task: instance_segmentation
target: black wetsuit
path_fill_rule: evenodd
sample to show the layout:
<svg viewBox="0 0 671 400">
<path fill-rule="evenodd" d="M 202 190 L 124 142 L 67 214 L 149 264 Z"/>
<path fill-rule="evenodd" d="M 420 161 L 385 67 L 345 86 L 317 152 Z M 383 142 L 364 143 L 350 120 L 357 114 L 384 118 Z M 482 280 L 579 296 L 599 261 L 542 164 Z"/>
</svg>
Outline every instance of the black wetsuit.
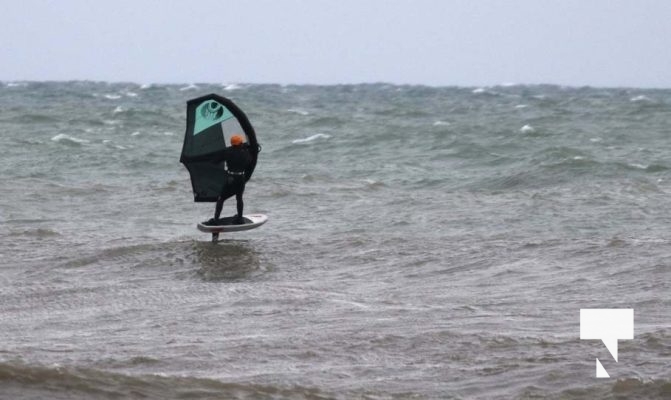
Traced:
<svg viewBox="0 0 671 400">
<path fill-rule="evenodd" d="M 223 202 L 234 195 L 236 196 L 237 206 L 237 223 L 242 223 L 243 207 L 244 207 L 243 196 L 246 180 L 245 175 L 245 171 L 252 162 L 252 157 L 248 149 L 248 145 L 242 145 L 229 147 L 218 153 L 214 159 L 214 162 L 220 162 L 225 161 L 227 168 L 226 179 L 218 198 L 215 210 L 215 220 L 219 219 L 223 206 Z"/>
</svg>

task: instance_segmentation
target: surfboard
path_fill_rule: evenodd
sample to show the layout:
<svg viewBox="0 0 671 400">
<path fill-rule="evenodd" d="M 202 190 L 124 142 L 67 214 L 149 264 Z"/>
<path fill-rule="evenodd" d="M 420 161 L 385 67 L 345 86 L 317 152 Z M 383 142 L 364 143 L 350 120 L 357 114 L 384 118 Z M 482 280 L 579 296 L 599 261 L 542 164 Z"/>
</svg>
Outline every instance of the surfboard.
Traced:
<svg viewBox="0 0 671 400">
<path fill-rule="evenodd" d="M 248 230 L 256 228 L 264 224 L 268 220 L 268 216 L 263 214 L 248 214 L 243 216 L 244 224 L 234 224 L 234 217 L 229 217 L 221 218 L 214 223 L 210 223 L 209 221 L 198 223 L 197 227 L 201 232 L 216 234 L 230 232 L 235 232 Z"/>
</svg>

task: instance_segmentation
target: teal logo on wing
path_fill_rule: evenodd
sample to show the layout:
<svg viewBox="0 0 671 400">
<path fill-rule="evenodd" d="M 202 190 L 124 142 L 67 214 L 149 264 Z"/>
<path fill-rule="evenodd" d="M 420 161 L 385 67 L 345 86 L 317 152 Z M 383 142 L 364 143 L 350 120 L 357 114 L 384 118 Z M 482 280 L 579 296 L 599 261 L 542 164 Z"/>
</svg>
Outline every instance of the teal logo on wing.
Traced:
<svg viewBox="0 0 671 400">
<path fill-rule="evenodd" d="M 234 117 L 234 116 L 226 107 L 214 100 L 208 100 L 199 105 L 196 109 L 195 122 L 194 124 L 193 135 L 197 135 L 208 128 L 221 122 Z"/>
</svg>

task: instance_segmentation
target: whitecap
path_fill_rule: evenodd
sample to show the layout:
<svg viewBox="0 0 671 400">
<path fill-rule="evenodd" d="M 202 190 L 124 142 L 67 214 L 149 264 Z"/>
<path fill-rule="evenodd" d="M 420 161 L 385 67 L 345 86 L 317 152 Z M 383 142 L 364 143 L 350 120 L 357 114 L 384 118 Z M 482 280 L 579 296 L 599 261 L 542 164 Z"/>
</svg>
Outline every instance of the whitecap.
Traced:
<svg viewBox="0 0 671 400">
<path fill-rule="evenodd" d="M 78 144 L 82 144 L 87 143 L 90 141 L 84 139 L 76 138 L 76 137 L 65 134 L 58 134 L 51 138 L 52 141 L 56 142 L 60 142 Z"/>
<path fill-rule="evenodd" d="M 535 128 L 527 124 L 528 125 L 524 125 L 521 129 L 520 127 L 520 132 L 525 133 L 530 133 L 535 132 Z"/>
<path fill-rule="evenodd" d="M 186 86 L 179 89 L 180 91 L 195 90 L 200 89 L 194 84 L 190 84 Z"/>
<path fill-rule="evenodd" d="M 131 136 L 139 136 L 140 134 L 140 132 L 139 131 L 135 131 L 131 133 Z"/>
<path fill-rule="evenodd" d="M 642 164 L 636 163 L 629 163 L 631 164 L 627 164 L 631 167 L 644 170 L 648 168 L 648 166 Z"/>
<path fill-rule="evenodd" d="M 229 83 L 231 84 L 222 84 L 223 89 L 227 91 L 231 91 L 238 90 L 243 88 L 241 85 L 233 83 Z"/>
<path fill-rule="evenodd" d="M 372 179 L 364 179 L 363 181 L 365 184 L 365 186 L 371 189 L 376 189 L 382 187 L 386 186 L 385 185 L 383 182 L 374 180 Z"/>
<path fill-rule="evenodd" d="M 477 88 L 472 91 L 473 94 L 479 94 L 486 93 L 486 89 L 484 88 Z"/>
<path fill-rule="evenodd" d="M 515 109 L 523 109 L 528 107 L 528 105 L 524 104 L 519 104 L 514 106 Z"/>
<path fill-rule="evenodd" d="M 142 84 L 140 87 L 141 90 L 145 90 L 151 88 L 152 86 L 152 84 Z"/>
<path fill-rule="evenodd" d="M 10 88 L 15 87 L 26 87 L 27 85 L 27 83 L 23 82 L 8 82 L 7 84 L 6 82 L 6 86 Z"/>
<path fill-rule="evenodd" d="M 292 109 L 288 109 L 287 112 L 293 113 L 305 116 L 309 115 L 309 112 L 305 110 L 297 108 L 290 108 Z"/>
<path fill-rule="evenodd" d="M 650 102 L 653 100 L 648 97 L 644 95 L 638 95 L 640 96 L 636 96 L 630 99 L 631 102 Z"/>
<path fill-rule="evenodd" d="M 118 106 L 114 109 L 113 113 L 115 114 L 120 113 L 122 113 L 126 111 L 123 107 L 119 106 Z"/>
<path fill-rule="evenodd" d="M 134 92 L 130 92 L 131 91 L 123 93 L 128 97 L 137 97 L 138 95 L 138 94 Z"/>
<path fill-rule="evenodd" d="M 574 155 L 573 160 L 584 160 L 584 157 L 580 156 L 575 156 Z"/>
<path fill-rule="evenodd" d="M 327 134 L 318 133 L 309 137 L 301 139 L 297 139 L 292 141 L 293 144 L 299 144 L 311 142 L 320 139 L 329 139 L 331 136 Z"/>
<path fill-rule="evenodd" d="M 590 142 L 596 143 L 604 141 L 603 140 L 603 139 L 599 137 L 594 137 L 596 138 L 589 138 Z"/>
<path fill-rule="evenodd" d="M 174 136 L 174 133 L 169 131 L 166 131 L 162 133 L 164 134 L 162 135 L 167 136 Z"/>
<path fill-rule="evenodd" d="M 438 120 L 433 123 L 433 126 L 449 126 L 450 124 L 450 123 L 446 121 Z"/>
<path fill-rule="evenodd" d="M 121 98 L 121 96 L 120 95 L 112 94 L 105 94 L 104 97 L 111 100 L 116 100 Z"/>
</svg>

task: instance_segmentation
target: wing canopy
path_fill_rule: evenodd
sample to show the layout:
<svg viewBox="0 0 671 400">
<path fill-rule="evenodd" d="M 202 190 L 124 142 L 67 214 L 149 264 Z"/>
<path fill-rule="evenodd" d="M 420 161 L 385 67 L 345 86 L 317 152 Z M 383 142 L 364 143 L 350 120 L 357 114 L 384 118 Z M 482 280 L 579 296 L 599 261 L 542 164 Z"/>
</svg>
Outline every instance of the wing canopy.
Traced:
<svg viewBox="0 0 671 400">
<path fill-rule="evenodd" d="M 245 113 L 229 99 L 215 94 L 211 94 L 187 101 L 186 131 L 180 160 L 185 166 L 190 174 L 195 202 L 215 202 L 225 182 L 224 163 L 213 163 L 216 153 L 224 149 L 230 145 L 230 137 L 236 134 L 243 136 L 252 156 L 252 162 L 245 172 L 245 179 L 249 181 L 255 168 L 258 156 L 259 148 L 255 132 Z M 191 161 L 191 157 L 198 157 L 198 161 Z"/>
</svg>

